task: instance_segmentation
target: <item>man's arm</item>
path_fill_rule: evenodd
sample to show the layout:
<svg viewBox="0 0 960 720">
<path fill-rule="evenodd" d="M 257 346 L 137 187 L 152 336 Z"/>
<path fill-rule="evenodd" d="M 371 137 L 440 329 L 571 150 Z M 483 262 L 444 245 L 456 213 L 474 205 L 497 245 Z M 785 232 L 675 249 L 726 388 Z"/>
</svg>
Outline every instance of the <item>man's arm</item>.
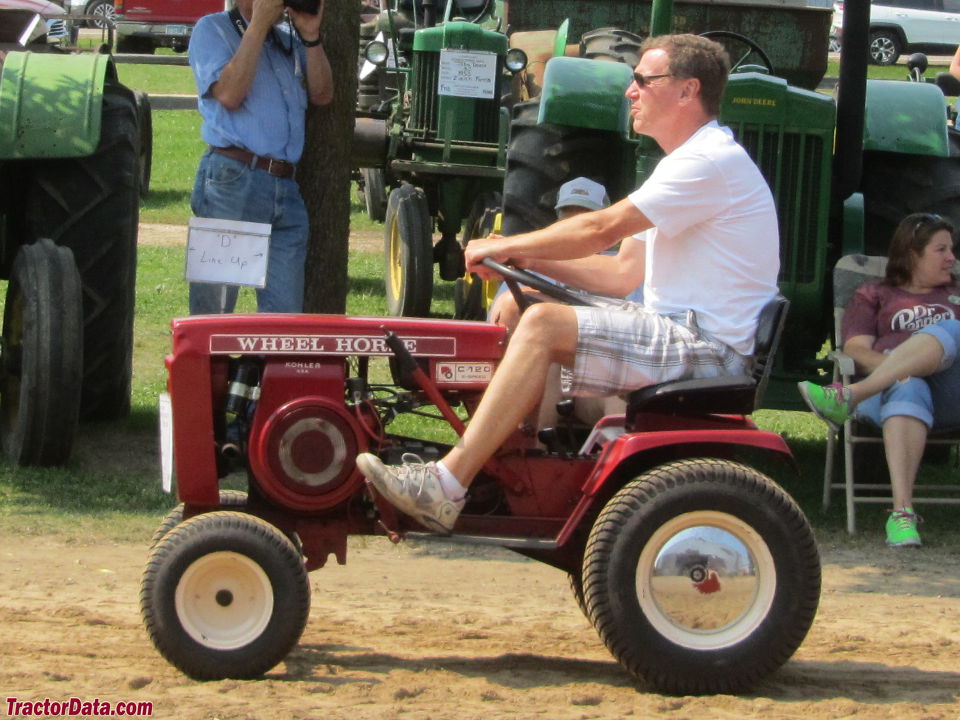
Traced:
<svg viewBox="0 0 960 720">
<path fill-rule="evenodd" d="M 960 47 L 959 45 L 951 62 L 949 69 L 950 74 L 959 79 L 960 79 Z"/>
<path fill-rule="evenodd" d="M 524 264 L 528 269 L 544 274 L 570 286 L 591 292 L 616 297 L 625 297 L 639 286 L 644 279 L 645 259 L 645 243 L 633 236 L 623 239 L 617 255 L 595 254 L 585 258 L 564 261 L 550 260 L 531 260 Z"/>
<path fill-rule="evenodd" d="M 227 63 L 216 82 L 209 89 L 214 98 L 228 110 L 238 110 L 252 87 L 266 35 L 278 20 L 283 10 L 282 0 L 254 0 L 251 20 L 232 59 Z"/>
<path fill-rule="evenodd" d="M 322 43 L 311 47 L 306 47 L 307 65 L 306 75 L 308 100 L 311 104 L 321 106 L 329 104 L 334 98 L 332 71 Z M 319 30 L 324 12 L 325 0 L 321 0 L 318 7 L 318 12 L 314 15 L 294 10 L 288 9 L 289 14 L 302 39 L 306 42 L 312 42 L 319 39 Z"/>
<path fill-rule="evenodd" d="M 584 213 L 556 222 L 545 228 L 535 231 L 506 237 L 498 236 L 470 241 L 465 251 L 467 269 L 484 277 L 490 274 L 481 263 L 487 256 L 499 261 L 514 259 L 526 266 L 525 260 L 531 259 L 552 260 L 568 260 L 586 257 L 611 247 L 623 238 L 639 233 L 653 226 L 652 222 L 626 198 L 605 209 Z"/>
</svg>

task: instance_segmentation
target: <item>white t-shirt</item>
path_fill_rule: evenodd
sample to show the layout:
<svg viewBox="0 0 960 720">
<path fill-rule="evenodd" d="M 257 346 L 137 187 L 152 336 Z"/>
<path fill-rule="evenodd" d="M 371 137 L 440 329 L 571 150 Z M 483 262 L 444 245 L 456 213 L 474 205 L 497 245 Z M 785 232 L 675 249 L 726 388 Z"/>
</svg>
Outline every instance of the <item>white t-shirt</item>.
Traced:
<svg viewBox="0 0 960 720">
<path fill-rule="evenodd" d="M 773 198 L 760 171 L 729 130 L 712 120 L 694 133 L 685 143 L 663 158 L 645 183 L 628 197 L 655 227 L 637 236 L 646 242 L 646 264 L 644 284 L 644 306 L 663 314 L 694 310 L 701 329 L 745 355 L 752 354 L 757 318 L 762 307 L 776 295 L 780 261 L 778 225 Z"/>
</svg>

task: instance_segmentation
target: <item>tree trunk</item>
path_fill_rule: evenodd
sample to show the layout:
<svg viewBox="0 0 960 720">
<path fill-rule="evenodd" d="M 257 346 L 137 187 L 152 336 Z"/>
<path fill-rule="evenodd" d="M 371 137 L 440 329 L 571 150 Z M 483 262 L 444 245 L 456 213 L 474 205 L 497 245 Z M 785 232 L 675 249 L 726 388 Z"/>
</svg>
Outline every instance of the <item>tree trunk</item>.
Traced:
<svg viewBox="0 0 960 720">
<path fill-rule="evenodd" d="M 298 172 L 300 186 L 310 220 L 310 238 L 306 262 L 305 311 L 315 313 L 344 313 L 346 308 L 351 174 L 351 151 L 357 83 L 357 67 L 359 32 L 359 3 L 339 0 L 327 0 L 321 30 L 324 47 L 332 67 L 335 89 L 334 101 L 326 107 L 308 109 L 306 144 Z"/>
</svg>

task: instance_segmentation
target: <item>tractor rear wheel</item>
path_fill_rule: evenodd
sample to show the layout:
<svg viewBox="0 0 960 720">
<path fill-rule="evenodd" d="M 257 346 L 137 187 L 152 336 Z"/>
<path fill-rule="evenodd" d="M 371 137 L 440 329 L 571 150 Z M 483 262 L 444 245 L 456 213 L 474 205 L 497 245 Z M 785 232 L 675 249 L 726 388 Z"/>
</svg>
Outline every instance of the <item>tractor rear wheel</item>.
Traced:
<svg viewBox="0 0 960 720">
<path fill-rule="evenodd" d="M 639 63 L 640 55 L 640 46 L 643 40 L 640 36 L 627 31 L 611 27 L 605 27 L 586 32 L 581 37 L 579 48 L 579 56 L 585 58 L 603 60 L 626 63 L 632 69 Z"/>
<path fill-rule="evenodd" d="M 604 185 L 612 199 L 623 197 L 631 188 L 624 187 L 625 180 L 633 175 L 626 171 L 632 156 L 617 133 L 548 124 L 538 124 L 539 102 L 518 103 L 514 108 L 503 191 L 503 211 L 502 234 L 510 235 L 542 228 L 556 220 L 554 208 L 559 187 L 567 181 L 583 175 Z M 620 163 L 610 161 L 610 157 L 619 158 Z M 623 152 L 617 153 L 617 147 L 623 147 Z"/>
<path fill-rule="evenodd" d="M 676 462 L 653 469 L 623 487 L 603 509 L 591 531 L 584 556 L 582 585 L 590 617 L 609 650 L 632 674 L 662 692 L 677 694 L 734 693 L 750 688 L 789 659 L 804 638 L 814 619 L 820 595 L 820 564 L 816 544 L 808 522 L 795 502 L 771 480 L 748 467 L 726 460 L 698 459 Z"/>
<path fill-rule="evenodd" d="M 497 281 L 482 280 L 474 273 L 465 273 L 463 277 L 456 280 L 454 291 L 454 318 L 468 320 L 485 320 L 490 303 L 496 291 Z M 501 212 L 502 196 L 497 192 L 486 192 L 476 198 L 466 219 L 461 244 L 464 250 L 471 240 L 485 237 L 495 230 L 497 215 Z"/>
<path fill-rule="evenodd" d="M 404 183 L 390 193 L 385 218 L 385 276 L 388 311 L 393 316 L 424 317 L 429 316 L 433 287 L 433 267 L 432 222 L 425 194 L 422 190 L 408 183 Z"/>
<path fill-rule="evenodd" d="M 13 263 L 5 301 L 0 362 L 0 435 L 5 453 L 15 464 L 47 466 L 62 464 L 69 460 L 78 420 L 81 384 L 82 324 L 80 278 L 70 251 L 44 238 L 37 243 L 21 246 Z"/>
<path fill-rule="evenodd" d="M 83 295 L 83 335 L 81 420 L 109 420 L 125 416 L 129 412 L 132 363 L 132 342 L 136 269 L 136 246 L 139 212 L 139 167 L 140 145 L 136 99 L 133 92 L 109 78 L 104 87 L 100 143 L 90 156 L 36 162 L 32 164 L 25 211 L 28 237 L 45 237 L 71 249 L 81 278 Z"/>
<path fill-rule="evenodd" d="M 288 538 L 275 527 L 254 516 L 236 512 L 218 511 L 195 516 L 174 527 L 151 552 L 140 588 L 141 611 L 148 633 L 159 652 L 173 665 L 192 678 L 206 680 L 257 678 L 283 660 L 300 638 L 309 614 L 310 586 L 301 555 Z"/>
</svg>

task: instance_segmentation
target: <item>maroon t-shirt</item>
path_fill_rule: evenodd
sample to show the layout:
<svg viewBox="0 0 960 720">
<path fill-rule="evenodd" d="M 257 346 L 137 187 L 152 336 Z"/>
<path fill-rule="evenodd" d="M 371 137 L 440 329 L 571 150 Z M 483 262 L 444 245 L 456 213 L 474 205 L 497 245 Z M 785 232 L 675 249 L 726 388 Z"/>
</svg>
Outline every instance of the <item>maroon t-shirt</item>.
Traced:
<svg viewBox="0 0 960 720">
<path fill-rule="evenodd" d="M 960 287 L 953 285 L 943 286 L 927 293 L 913 293 L 875 281 L 859 286 L 844 311 L 841 336 L 844 342 L 853 337 L 864 335 L 876 337 L 872 350 L 882 352 L 894 348 L 919 329 L 946 319 L 954 319 L 960 311 Z"/>
</svg>

